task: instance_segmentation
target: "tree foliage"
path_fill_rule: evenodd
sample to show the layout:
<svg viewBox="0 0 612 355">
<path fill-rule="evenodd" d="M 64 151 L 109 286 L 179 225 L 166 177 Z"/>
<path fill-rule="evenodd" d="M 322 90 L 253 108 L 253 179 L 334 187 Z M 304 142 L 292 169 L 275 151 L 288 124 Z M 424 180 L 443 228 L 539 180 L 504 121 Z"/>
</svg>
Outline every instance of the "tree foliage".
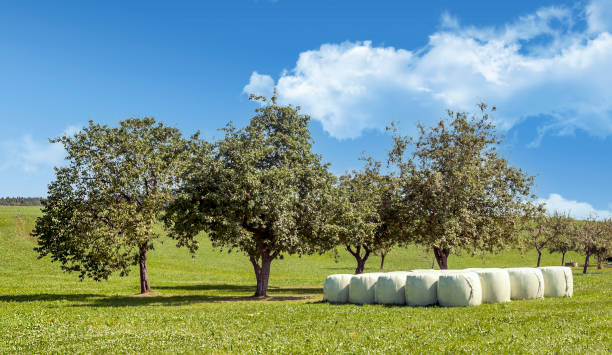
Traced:
<svg viewBox="0 0 612 355">
<path fill-rule="evenodd" d="M 523 242 L 530 247 L 535 248 L 538 254 L 537 267 L 540 267 L 542 253 L 546 247 L 553 245 L 556 241 L 558 247 L 563 247 L 563 242 L 568 241 L 568 237 L 571 221 L 570 216 L 556 212 L 551 215 L 547 215 L 544 210 L 544 206 L 540 205 L 533 209 L 533 213 L 526 215 L 523 222 Z M 565 254 L 563 252 L 563 261 Z"/>
<path fill-rule="evenodd" d="M 90 277 L 96 280 L 106 279 L 115 271 L 120 271 L 121 276 L 128 274 L 131 265 L 140 265 L 141 293 L 150 292 L 146 261 L 147 251 L 153 248 L 153 241 L 159 236 L 152 227 L 154 222 L 161 216 L 165 205 L 172 199 L 172 193 L 189 151 L 188 145 L 177 129 L 165 126 L 151 118 L 124 120 L 115 128 L 89 122 L 88 126 L 73 136 L 64 136 L 50 141 L 63 144 L 67 154 L 68 166 L 55 168 L 56 178 L 49 186 L 47 199 L 43 203 L 43 216 L 37 219 L 33 234 L 38 240 L 37 250 L 41 257 L 50 255 L 53 261 L 61 262 L 63 270 L 79 272 L 81 278 Z"/>
<path fill-rule="evenodd" d="M 394 134 L 394 146 L 389 159 L 400 171 L 399 219 L 406 222 L 402 235 L 405 242 L 413 242 L 432 249 L 440 268 L 446 269 L 448 254 L 464 250 L 469 253 L 494 252 L 516 243 L 520 220 L 533 205 L 529 202 L 534 196 L 530 193 L 534 178 L 527 175 L 521 170 L 511 166 L 497 151 L 501 141 L 489 116 L 490 111 L 485 104 L 479 104 L 480 114 L 471 116 L 465 113 L 448 111 L 448 117 L 429 129 L 419 123 L 419 136 L 415 139 Z"/>
<path fill-rule="evenodd" d="M 300 114 L 297 107 L 278 105 L 274 96 L 270 100 L 260 97 L 251 97 L 261 102 L 262 106 L 256 109 L 256 114 L 245 128 L 238 129 L 229 124 L 224 129 L 224 138 L 212 144 L 209 153 L 202 149 L 184 176 L 183 183 L 177 193 L 177 199 L 170 206 L 165 220 L 171 231 L 171 236 L 183 244 L 195 249 L 194 237 L 201 231 L 207 232 L 214 246 L 240 250 L 247 254 L 253 266 L 257 282 L 256 296 L 266 296 L 271 262 L 283 254 L 308 254 L 325 251 L 332 247 L 331 243 L 330 208 L 332 201 L 334 177 L 318 155 L 311 152 L 312 140 L 308 126 L 310 120 L 309 116 Z"/>
<path fill-rule="evenodd" d="M 375 161 L 371 158 L 365 158 L 365 165 L 363 169 L 346 174 L 339 179 L 337 206 L 335 210 L 335 224 L 337 229 L 335 234 L 338 238 L 337 243 L 345 248 L 356 259 L 357 265 L 355 274 L 362 273 L 369 256 L 374 252 L 384 253 L 388 252 L 396 242 L 393 226 L 395 221 L 395 214 L 393 210 L 393 199 L 396 194 L 396 184 L 393 176 L 381 174 L 381 163 Z"/>
<path fill-rule="evenodd" d="M 611 246 L 612 232 L 612 219 L 607 219 L 602 221 L 597 219 L 593 216 L 591 216 L 581 223 L 575 224 L 574 229 L 578 245 L 578 249 L 582 251 L 585 255 L 585 260 L 583 269 L 583 273 L 587 273 L 590 257 L 596 255 L 601 262 L 601 258 L 608 255 L 612 250 Z"/>
</svg>

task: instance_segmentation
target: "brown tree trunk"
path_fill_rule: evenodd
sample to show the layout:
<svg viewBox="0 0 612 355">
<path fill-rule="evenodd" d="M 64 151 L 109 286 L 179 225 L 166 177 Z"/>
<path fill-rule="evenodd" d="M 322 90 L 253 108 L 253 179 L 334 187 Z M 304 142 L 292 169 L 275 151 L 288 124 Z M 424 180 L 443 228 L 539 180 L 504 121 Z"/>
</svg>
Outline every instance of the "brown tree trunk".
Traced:
<svg viewBox="0 0 612 355">
<path fill-rule="evenodd" d="M 564 259 L 565 261 L 565 256 L 566 252 L 562 252 L 562 259 L 561 266 L 564 266 L 565 264 Z"/>
<path fill-rule="evenodd" d="M 381 259 L 380 270 L 383 271 L 384 269 L 384 265 L 386 253 L 381 252 Z"/>
<path fill-rule="evenodd" d="M 350 245 L 347 245 L 346 248 L 355 258 L 357 263 L 357 268 L 356 266 L 355 274 L 359 274 L 363 273 L 365 268 L 365 264 L 368 259 L 371 252 L 371 250 L 366 247 L 364 247 L 365 252 L 363 256 L 361 256 L 361 251 L 362 247 L 361 246 L 357 246 L 354 252 Z"/>
<path fill-rule="evenodd" d="M 537 267 L 539 267 L 541 262 L 541 257 L 542 255 L 541 250 L 537 249 L 539 250 L 537 250 L 538 254 Z"/>
<path fill-rule="evenodd" d="M 436 260 L 440 269 L 448 269 L 447 259 L 450 253 L 450 249 L 434 247 L 433 249 Z"/>
<path fill-rule="evenodd" d="M 271 263 L 274 258 L 267 256 L 261 256 L 261 264 L 255 257 L 251 256 L 250 257 L 251 262 L 253 265 L 257 283 L 256 289 L 254 297 L 267 297 L 267 293 L 269 281 Z"/>
<path fill-rule="evenodd" d="M 589 264 L 590 253 L 588 252 L 587 251 L 585 261 L 583 269 L 583 274 L 586 274 L 587 272 L 588 262 Z"/>
<path fill-rule="evenodd" d="M 140 247 L 139 263 L 140 273 L 140 284 L 141 294 L 146 294 L 151 293 L 151 290 L 148 277 L 147 265 L 146 264 L 147 246 L 145 245 Z"/>
<path fill-rule="evenodd" d="M 601 269 L 603 268 L 602 265 L 602 261 L 600 260 L 602 260 L 601 256 L 598 255 L 597 258 L 597 269 Z"/>
</svg>

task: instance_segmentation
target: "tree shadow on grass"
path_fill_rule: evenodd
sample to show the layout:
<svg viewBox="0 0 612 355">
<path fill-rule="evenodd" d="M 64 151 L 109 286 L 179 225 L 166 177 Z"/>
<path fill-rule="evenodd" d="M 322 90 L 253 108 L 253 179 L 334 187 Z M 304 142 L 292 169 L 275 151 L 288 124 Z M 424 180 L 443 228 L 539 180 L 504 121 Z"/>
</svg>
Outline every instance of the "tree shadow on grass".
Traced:
<svg viewBox="0 0 612 355">
<path fill-rule="evenodd" d="M 75 302 L 68 307 L 109 307 L 154 306 L 179 306 L 200 303 L 243 302 L 257 302 L 266 303 L 270 302 L 311 300 L 313 296 L 322 292 L 322 288 L 312 287 L 269 287 L 269 297 L 263 298 L 257 298 L 250 295 L 256 290 L 254 286 L 202 284 L 194 285 L 161 286 L 153 287 L 153 291 L 158 290 L 207 291 L 219 291 L 223 293 L 228 291 L 249 294 L 244 295 L 208 294 L 198 294 L 166 295 L 160 294 L 124 296 L 110 296 L 102 294 L 59 294 L 47 293 L 12 295 L 0 295 L 0 302 L 43 302 L 66 301 Z"/>
<path fill-rule="evenodd" d="M 218 284 L 189 284 L 187 285 L 163 286 L 154 286 L 153 289 L 164 290 L 202 291 L 228 291 L 250 293 L 255 293 L 255 286 Z M 317 294 L 322 293 L 323 289 L 320 287 L 287 287 L 269 286 L 268 292 L 271 294 Z"/>
<path fill-rule="evenodd" d="M 92 298 L 99 297 L 102 295 L 96 294 L 63 294 L 43 293 L 38 294 L 29 294 L 7 295 L 0 295 L 0 302 L 41 302 L 64 301 L 73 301 L 82 302 Z"/>
</svg>

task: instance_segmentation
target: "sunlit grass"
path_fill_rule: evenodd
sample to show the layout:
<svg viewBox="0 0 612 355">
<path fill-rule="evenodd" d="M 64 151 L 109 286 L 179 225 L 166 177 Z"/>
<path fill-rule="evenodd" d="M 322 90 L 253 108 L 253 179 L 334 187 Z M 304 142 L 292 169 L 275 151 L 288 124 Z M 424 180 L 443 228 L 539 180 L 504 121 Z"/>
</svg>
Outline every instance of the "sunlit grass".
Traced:
<svg viewBox="0 0 612 355">
<path fill-rule="evenodd" d="M 202 247 L 193 258 L 186 250 L 176 248 L 172 240 L 164 239 L 150 255 L 149 272 L 154 295 L 140 298 L 137 271 L 125 278 L 114 277 L 105 282 L 79 281 L 77 275 L 65 274 L 47 259 L 37 260 L 29 234 L 39 210 L 33 207 L 0 207 L 0 353 L 146 352 L 151 353 L 201 352 L 211 353 L 257 352 L 261 353 L 378 352 L 454 353 L 459 352 L 494 353 L 610 353 L 612 344 L 612 270 L 590 269 L 586 276 L 575 270 L 575 297 L 526 301 L 452 309 L 434 307 L 422 308 L 320 304 L 322 283 L 327 274 L 354 271 L 354 261 L 342 251 L 337 263 L 331 255 L 286 258 L 272 263 L 270 299 L 254 300 L 250 296 L 254 291 L 254 275 L 248 259 L 241 253 L 219 253 L 202 239 Z M 534 266 L 537 256 L 531 252 L 524 256 L 512 251 L 485 257 L 451 256 L 449 263 L 454 268 L 477 266 Z M 431 267 L 431 254 L 415 248 L 394 250 L 387 258 L 386 270 L 396 270 Z M 545 254 L 543 265 L 558 265 L 561 256 Z M 377 269 L 381 260 L 376 256 L 367 263 L 369 271 Z M 574 253 L 565 258 L 583 261 Z"/>
</svg>

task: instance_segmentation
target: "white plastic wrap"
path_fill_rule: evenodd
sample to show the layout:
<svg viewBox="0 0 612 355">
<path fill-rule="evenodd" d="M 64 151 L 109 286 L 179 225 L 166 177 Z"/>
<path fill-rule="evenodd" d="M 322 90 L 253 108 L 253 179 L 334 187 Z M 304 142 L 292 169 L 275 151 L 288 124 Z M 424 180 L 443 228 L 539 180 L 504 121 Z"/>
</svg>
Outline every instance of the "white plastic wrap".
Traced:
<svg viewBox="0 0 612 355">
<path fill-rule="evenodd" d="M 405 292 L 405 296 L 406 304 L 412 306 L 425 306 L 437 304 L 437 285 L 440 272 L 428 271 L 423 272 L 419 271 L 416 271 L 406 275 Z"/>
<path fill-rule="evenodd" d="M 534 268 L 523 267 L 521 268 L 511 268 L 505 269 L 509 272 L 511 287 L 511 299 L 514 300 L 530 299 L 543 298 L 544 294 L 544 281 L 542 273 L 540 269 Z"/>
<path fill-rule="evenodd" d="M 544 297 L 573 297 L 573 276 L 571 268 L 560 266 L 549 266 L 547 267 L 540 267 L 544 281 Z"/>
<path fill-rule="evenodd" d="M 328 276 L 325 280 L 323 290 L 323 299 L 331 303 L 348 303 L 350 281 L 353 275 L 351 274 L 336 274 Z"/>
<path fill-rule="evenodd" d="M 379 276 L 375 289 L 376 299 L 376 303 L 385 304 L 406 304 L 405 295 L 406 276 L 409 272 L 391 272 Z"/>
<path fill-rule="evenodd" d="M 506 270 L 497 268 L 473 268 L 465 270 L 467 271 L 475 272 L 479 276 L 482 289 L 482 303 L 492 303 L 509 302 L 511 299 L 511 287 L 509 274 Z"/>
<path fill-rule="evenodd" d="M 474 272 L 463 271 L 465 272 L 455 272 L 443 274 L 439 276 L 437 291 L 438 302 L 441 306 L 448 307 L 460 307 L 481 305 L 482 301 L 482 290 L 479 276 Z"/>
<path fill-rule="evenodd" d="M 364 273 L 366 274 L 352 275 L 350 282 L 349 289 L 349 302 L 356 304 L 371 304 L 375 303 L 376 299 L 375 286 L 377 281 L 379 277 L 383 273 Z"/>
</svg>

